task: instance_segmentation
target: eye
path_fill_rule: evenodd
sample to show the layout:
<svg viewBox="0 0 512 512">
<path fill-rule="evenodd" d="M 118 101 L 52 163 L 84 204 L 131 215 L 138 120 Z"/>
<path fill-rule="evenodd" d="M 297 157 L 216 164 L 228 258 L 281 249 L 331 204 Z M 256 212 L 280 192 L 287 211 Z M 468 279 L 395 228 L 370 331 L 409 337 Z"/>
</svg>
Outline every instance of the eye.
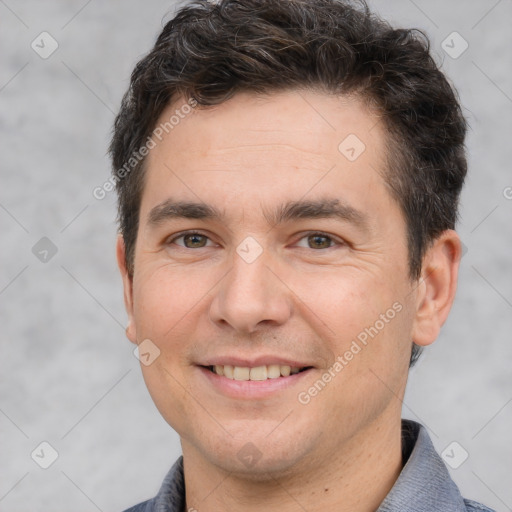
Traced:
<svg viewBox="0 0 512 512">
<path fill-rule="evenodd" d="M 214 245 L 214 243 L 205 235 L 199 232 L 193 231 L 182 233 L 168 240 L 167 244 L 174 244 L 189 249 L 198 249 Z M 296 245 L 300 247 L 319 250 L 322 249 L 327 249 L 337 245 L 343 245 L 343 242 L 335 240 L 332 236 L 319 232 L 314 232 L 303 236 Z"/>
<path fill-rule="evenodd" d="M 342 246 L 342 243 L 335 240 L 329 235 L 322 233 L 317 232 L 315 233 L 311 233 L 301 238 L 297 245 L 303 247 L 314 249 L 327 249 L 337 244 Z M 305 240 L 305 244 L 301 241 Z"/>
<path fill-rule="evenodd" d="M 173 244 L 190 249 L 202 248 L 208 246 L 208 241 L 210 246 L 214 243 L 205 235 L 198 232 L 187 232 L 181 234 L 178 236 L 168 240 L 168 244 Z M 179 244 L 178 241 L 183 241 Z"/>
</svg>

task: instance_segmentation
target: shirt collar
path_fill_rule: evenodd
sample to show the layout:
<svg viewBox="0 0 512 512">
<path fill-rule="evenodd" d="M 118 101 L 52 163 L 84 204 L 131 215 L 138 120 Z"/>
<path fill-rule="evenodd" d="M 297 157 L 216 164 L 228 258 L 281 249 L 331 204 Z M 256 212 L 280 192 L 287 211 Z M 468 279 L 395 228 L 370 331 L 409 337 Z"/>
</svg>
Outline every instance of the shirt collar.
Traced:
<svg viewBox="0 0 512 512">
<path fill-rule="evenodd" d="M 432 512 L 438 510 L 445 512 L 466 512 L 464 501 L 456 485 L 451 478 L 444 463 L 435 450 L 425 427 L 411 420 L 402 420 L 402 447 L 403 457 L 406 462 L 396 482 L 376 512 Z"/>
<path fill-rule="evenodd" d="M 149 510 L 152 512 L 185 512 L 185 490 L 183 464 L 183 457 L 180 456 L 168 473 L 165 478 L 157 495 L 154 499 L 154 506 Z"/>
</svg>

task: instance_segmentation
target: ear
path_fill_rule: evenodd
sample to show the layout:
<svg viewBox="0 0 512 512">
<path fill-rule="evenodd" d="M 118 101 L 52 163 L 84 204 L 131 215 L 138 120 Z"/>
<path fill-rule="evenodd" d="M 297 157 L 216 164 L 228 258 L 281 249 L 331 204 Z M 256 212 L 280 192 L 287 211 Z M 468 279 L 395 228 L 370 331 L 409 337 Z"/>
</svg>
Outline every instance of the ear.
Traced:
<svg viewBox="0 0 512 512">
<path fill-rule="evenodd" d="M 461 255 L 461 245 L 460 238 L 454 230 L 446 230 L 434 241 L 423 258 L 422 271 L 417 290 L 416 312 L 413 325 L 412 338 L 417 345 L 424 346 L 431 344 L 437 339 L 441 328 L 447 318 L 456 293 L 458 271 Z"/>
<path fill-rule="evenodd" d="M 117 261 L 123 282 L 125 307 L 128 315 L 128 324 L 126 330 L 126 335 L 131 342 L 136 344 L 137 340 L 135 323 L 133 313 L 133 279 L 130 275 L 126 267 L 125 250 L 125 245 L 123 236 L 119 234 L 117 238 L 116 249 Z"/>
</svg>

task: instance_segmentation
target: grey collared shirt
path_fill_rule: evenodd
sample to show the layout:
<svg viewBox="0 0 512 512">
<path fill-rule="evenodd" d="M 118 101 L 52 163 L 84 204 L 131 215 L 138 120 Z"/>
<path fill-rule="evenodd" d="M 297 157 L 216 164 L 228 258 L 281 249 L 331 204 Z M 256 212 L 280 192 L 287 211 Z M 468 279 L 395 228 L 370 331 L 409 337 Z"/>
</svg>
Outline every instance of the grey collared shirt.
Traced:
<svg viewBox="0 0 512 512">
<path fill-rule="evenodd" d="M 443 461 L 436 452 L 425 428 L 419 424 L 410 420 L 402 420 L 402 451 L 405 464 L 396 482 L 376 512 L 495 512 L 476 502 L 462 498 L 456 485 L 451 478 Z M 158 493 L 154 498 L 130 508 L 124 512 L 185 512 L 185 489 L 183 467 L 183 460 L 181 456 L 167 474 Z"/>
</svg>

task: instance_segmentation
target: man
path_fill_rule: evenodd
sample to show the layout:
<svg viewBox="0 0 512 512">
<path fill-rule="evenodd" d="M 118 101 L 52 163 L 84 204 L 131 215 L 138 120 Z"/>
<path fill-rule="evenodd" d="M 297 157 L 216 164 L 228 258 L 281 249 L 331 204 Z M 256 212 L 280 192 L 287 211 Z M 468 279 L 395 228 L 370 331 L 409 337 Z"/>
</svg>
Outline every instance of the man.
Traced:
<svg viewBox="0 0 512 512">
<path fill-rule="evenodd" d="M 111 151 L 119 201 L 120 235 L 116 246 L 128 316 L 127 338 L 138 345 L 145 382 L 162 416 L 180 434 L 183 455 L 170 470 L 157 496 L 130 511 L 326 511 L 469 511 L 489 509 L 461 497 L 423 426 L 400 418 L 408 370 L 422 348 L 434 342 L 453 304 L 462 245 L 454 229 L 458 198 L 467 171 L 464 150 L 465 122 L 451 87 L 430 57 L 426 38 L 415 31 L 397 30 L 370 14 L 365 5 L 331 0 L 224 0 L 218 3 L 198 2 L 182 9 L 164 28 L 150 54 L 137 64 L 116 121 Z"/>
</svg>

